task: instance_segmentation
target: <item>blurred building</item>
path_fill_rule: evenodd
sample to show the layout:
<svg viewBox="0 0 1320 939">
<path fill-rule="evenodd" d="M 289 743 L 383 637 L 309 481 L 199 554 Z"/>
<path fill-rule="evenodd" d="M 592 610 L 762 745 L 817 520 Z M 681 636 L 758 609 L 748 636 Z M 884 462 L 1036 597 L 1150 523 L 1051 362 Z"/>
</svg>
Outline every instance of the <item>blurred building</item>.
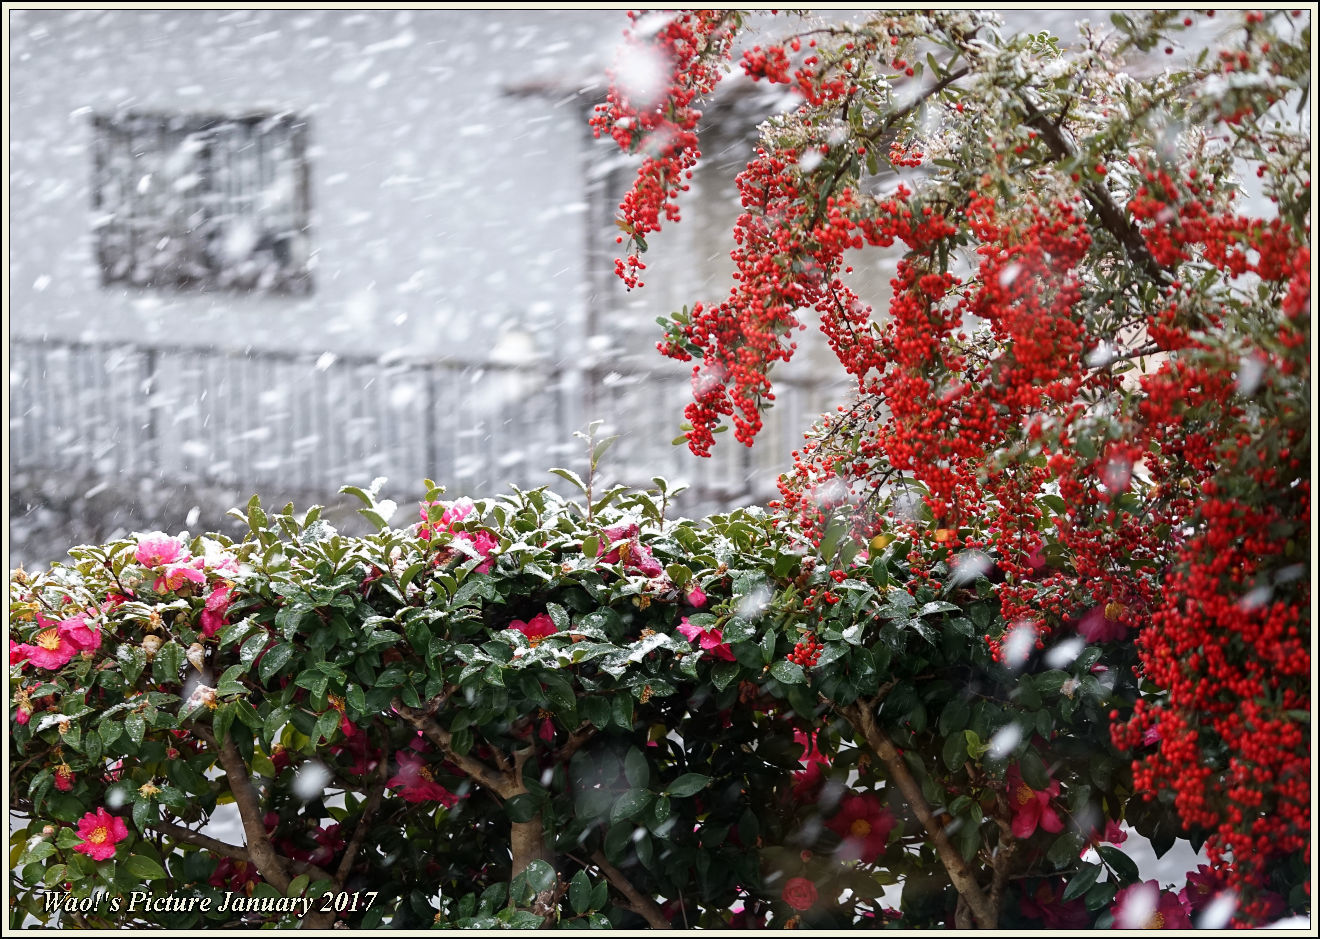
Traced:
<svg viewBox="0 0 1320 939">
<path fill-rule="evenodd" d="M 339 486 L 390 477 L 384 493 L 404 503 L 419 496 L 426 476 L 472 495 L 547 484 L 551 465 L 583 469 L 583 447 L 571 433 L 597 417 L 624 437 L 605 461 L 608 477 L 645 486 L 655 474 L 693 484 L 680 509 L 689 513 L 766 499 L 803 427 L 835 396 L 809 358 L 791 364 L 763 440 L 750 452 L 729 439 L 704 461 L 673 445 L 690 391 L 688 367 L 657 355 L 655 317 L 693 300 L 717 298 L 727 286 L 729 229 L 738 210 L 731 183 L 753 127 L 777 103 L 735 92 L 712 118 L 711 167 L 697 174 L 683 224 L 655 239 L 648 288 L 628 295 L 613 276 L 614 210 L 634 165 L 586 127 L 626 20 L 621 12 L 321 11 L 289 10 L 10 10 L 10 540 L 17 560 L 50 561 L 68 544 L 147 527 L 221 528 L 224 510 L 258 491 L 266 502 L 332 503 Z"/>
</svg>

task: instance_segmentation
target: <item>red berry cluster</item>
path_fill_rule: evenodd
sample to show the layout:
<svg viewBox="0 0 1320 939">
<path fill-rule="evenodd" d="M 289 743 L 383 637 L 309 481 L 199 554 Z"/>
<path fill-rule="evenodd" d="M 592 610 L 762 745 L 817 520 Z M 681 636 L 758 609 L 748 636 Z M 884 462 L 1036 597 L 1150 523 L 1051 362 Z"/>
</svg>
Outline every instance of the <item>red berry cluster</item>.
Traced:
<svg viewBox="0 0 1320 939">
<path fill-rule="evenodd" d="M 806 668 L 814 666 L 818 663 L 823 646 L 813 633 L 806 633 L 803 637 L 795 646 L 793 651 L 786 656 L 787 660 Z"/>
</svg>

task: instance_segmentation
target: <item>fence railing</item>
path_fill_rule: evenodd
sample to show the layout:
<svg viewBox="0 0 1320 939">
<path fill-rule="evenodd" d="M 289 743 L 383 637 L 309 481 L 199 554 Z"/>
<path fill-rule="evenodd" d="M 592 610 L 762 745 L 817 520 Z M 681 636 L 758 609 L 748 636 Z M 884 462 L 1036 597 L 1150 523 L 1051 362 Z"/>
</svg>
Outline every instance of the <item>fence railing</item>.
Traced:
<svg viewBox="0 0 1320 939">
<path fill-rule="evenodd" d="M 343 484 L 364 485 L 377 476 L 390 477 L 390 493 L 409 495 L 429 476 L 455 492 L 489 493 L 550 483 L 549 466 L 582 464 L 585 450 L 571 432 L 600 417 L 607 431 L 625 435 L 607 457 L 607 476 L 643 486 L 656 474 L 689 483 L 694 493 L 684 500 L 690 512 L 765 499 L 802 431 L 838 389 L 800 381 L 780 393 L 763 437 L 751 451 L 727 438 L 708 461 L 671 444 L 691 390 L 684 374 L 626 374 L 588 366 L 571 368 L 432 360 L 421 361 L 260 350 L 229 350 L 122 342 L 100 343 L 13 338 L 10 347 L 10 470 L 66 470 L 99 477 L 155 477 L 162 482 L 207 483 L 259 490 L 334 492 Z M 584 383 L 592 383 L 599 414 L 584 414 Z"/>
</svg>

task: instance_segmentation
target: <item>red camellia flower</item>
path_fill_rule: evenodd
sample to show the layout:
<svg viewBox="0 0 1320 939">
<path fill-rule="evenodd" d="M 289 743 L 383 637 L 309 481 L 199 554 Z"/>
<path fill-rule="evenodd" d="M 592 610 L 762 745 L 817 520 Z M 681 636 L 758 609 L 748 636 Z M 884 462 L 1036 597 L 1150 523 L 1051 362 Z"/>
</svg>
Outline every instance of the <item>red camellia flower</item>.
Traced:
<svg viewBox="0 0 1320 939">
<path fill-rule="evenodd" d="M 233 599 L 233 591 L 232 584 L 224 582 L 215 587 L 207 598 L 200 618 L 201 634 L 203 638 L 208 638 L 218 633 L 223 626 L 227 624 L 227 611 Z"/>
<path fill-rule="evenodd" d="M 786 882 L 781 896 L 784 902 L 794 909 L 800 911 L 807 911 L 814 905 L 818 898 L 818 890 L 812 881 L 803 877 L 794 877 Z"/>
<path fill-rule="evenodd" d="M 1019 900 L 1021 912 L 1027 917 L 1041 921 L 1047 929 L 1085 929 L 1091 925 L 1091 919 L 1081 899 L 1064 902 L 1062 896 L 1064 885 L 1061 878 L 1040 881 L 1034 889 L 1023 893 Z"/>
<path fill-rule="evenodd" d="M 66 763 L 61 763 L 56 767 L 54 777 L 54 785 L 57 790 L 64 791 L 71 791 L 76 777 L 71 767 Z"/>
<path fill-rule="evenodd" d="M 677 630 L 690 641 L 699 641 L 701 649 L 711 652 L 715 657 L 725 661 L 736 661 L 729 645 L 723 641 L 721 630 L 714 628 L 705 629 L 690 623 L 687 617 L 683 617 Z"/>
<path fill-rule="evenodd" d="M 128 837 L 128 830 L 123 820 L 108 813 L 101 807 L 93 813 L 88 813 L 78 822 L 77 831 L 83 841 L 74 846 L 74 850 L 98 861 L 112 858 L 115 854 L 115 845 Z"/>
<path fill-rule="evenodd" d="M 407 749 L 396 752 L 399 768 L 398 773 L 387 781 L 387 787 L 401 787 L 400 795 L 405 801 L 414 802 L 438 801 L 447 807 L 451 807 L 458 801 L 459 797 L 434 780 L 424 757 Z"/>
<path fill-rule="evenodd" d="M 512 621 L 508 628 L 522 633 L 533 647 L 548 637 L 557 633 L 557 628 L 548 613 L 540 613 L 527 622 L 516 620 Z"/>
<path fill-rule="evenodd" d="M 1022 780 L 1018 767 L 1014 766 L 1008 771 L 1007 778 L 1010 803 L 1013 810 L 1012 831 L 1015 837 L 1022 839 L 1030 838 L 1039 827 L 1054 834 L 1062 831 L 1063 822 L 1050 804 L 1051 799 L 1059 795 L 1059 783 L 1051 779 L 1049 787 L 1046 791 L 1035 791 Z"/>
<path fill-rule="evenodd" d="M 1229 888 L 1229 883 L 1223 872 L 1201 863 L 1195 871 L 1188 872 L 1186 885 L 1179 893 L 1192 911 L 1198 912 L 1208 905 L 1217 894 Z"/>
<path fill-rule="evenodd" d="M 839 849 L 840 856 L 849 859 L 859 859 L 867 863 L 874 862 L 884 851 L 890 833 L 896 823 L 894 816 L 872 792 L 845 796 L 841 802 L 839 812 L 825 824 L 844 840 Z"/>
</svg>

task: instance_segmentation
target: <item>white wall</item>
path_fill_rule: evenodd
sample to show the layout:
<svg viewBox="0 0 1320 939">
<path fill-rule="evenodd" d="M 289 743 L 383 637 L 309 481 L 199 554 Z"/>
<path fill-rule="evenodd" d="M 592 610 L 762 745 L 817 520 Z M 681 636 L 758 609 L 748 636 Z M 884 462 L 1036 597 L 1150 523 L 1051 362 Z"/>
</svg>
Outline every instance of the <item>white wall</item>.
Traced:
<svg viewBox="0 0 1320 939">
<path fill-rule="evenodd" d="M 561 80 L 600 73 L 624 21 L 622 14 L 423 11 L 117 11 L 18 11 L 11 13 L 11 226 L 16 235 L 11 263 L 13 335 L 92 340 L 127 338 L 170 343 L 365 353 L 403 352 L 485 358 L 492 331 L 531 312 L 572 324 L 581 313 L 585 247 L 582 158 L 586 138 L 579 106 L 545 97 L 519 98 L 502 93 L 505 86 L 542 77 Z M 289 110 L 309 117 L 314 293 L 305 298 L 99 286 L 91 235 L 91 113 L 120 109 L 236 113 Z"/>
</svg>

